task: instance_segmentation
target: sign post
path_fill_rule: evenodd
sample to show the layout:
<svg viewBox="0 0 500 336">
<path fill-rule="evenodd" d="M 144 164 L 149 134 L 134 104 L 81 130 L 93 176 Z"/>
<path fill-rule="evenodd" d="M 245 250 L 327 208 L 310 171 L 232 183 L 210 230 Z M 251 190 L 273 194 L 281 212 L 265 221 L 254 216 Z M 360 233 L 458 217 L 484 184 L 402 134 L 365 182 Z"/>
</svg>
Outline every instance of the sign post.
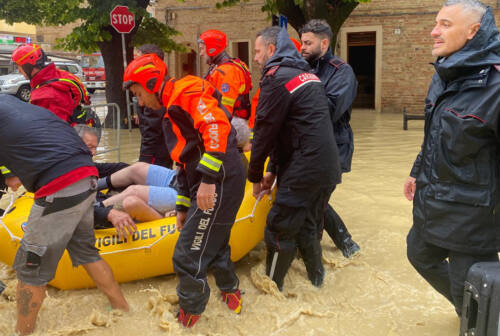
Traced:
<svg viewBox="0 0 500 336">
<path fill-rule="evenodd" d="M 123 64 L 124 71 L 127 65 L 126 57 L 125 34 L 130 33 L 135 26 L 135 18 L 133 13 L 129 11 L 127 6 L 116 5 L 110 13 L 110 19 L 111 25 L 117 32 L 121 34 L 122 46 Z M 126 97 L 127 117 L 128 121 L 129 131 L 131 131 L 131 115 L 129 94 L 129 90 L 127 88 L 126 93 Z"/>
</svg>

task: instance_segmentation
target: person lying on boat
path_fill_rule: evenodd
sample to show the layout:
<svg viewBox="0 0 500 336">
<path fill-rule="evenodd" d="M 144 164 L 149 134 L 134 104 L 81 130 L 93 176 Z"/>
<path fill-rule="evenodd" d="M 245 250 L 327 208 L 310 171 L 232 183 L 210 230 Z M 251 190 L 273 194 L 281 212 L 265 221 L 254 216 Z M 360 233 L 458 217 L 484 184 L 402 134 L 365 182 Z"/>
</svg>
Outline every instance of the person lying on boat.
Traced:
<svg viewBox="0 0 500 336">
<path fill-rule="evenodd" d="M 110 196 L 99 191 L 96 193 L 96 201 L 94 205 L 94 228 L 99 229 L 115 227 L 120 238 L 124 239 L 129 235 L 133 234 L 136 230 L 135 223 L 131 216 L 126 212 L 110 207 L 105 207 L 101 202 Z M 75 130 L 81 138 L 90 151 L 93 158 L 96 154 L 99 140 L 98 131 L 94 128 L 84 125 L 79 124 L 74 126 Z M 128 164 L 123 162 L 111 163 L 99 163 L 95 162 L 99 177 L 106 177 L 120 170 L 129 166 Z"/>
<path fill-rule="evenodd" d="M 174 209 L 177 192 L 170 185 L 174 183 L 176 172 L 170 169 L 159 166 L 139 162 L 130 166 L 124 163 L 96 163 L 99 173 L 99 189 L 119 190 L 125 188 L 125 190 L 115 195 L 106 194 L 98 192 L 94 209 L 94 221 L 96 229 L 115 227 L 120 238 L 126 238 L 137 230 L 134 219 L 139 222 L 145 222 L 163 218 L 165 214 L 169 216 Z M 93 128 L 83 125 L 77 125 L 75 128 L 93 155 L 95 155 L 98 142 L 97 133 Z M 121 204 L 124 211 L 118 210 L 113 206 Z"/>
<path fill-rule="evenodd" d="M 98 182 L 98 189 L 112 189 L 127 188 L 118 194 L 112 195 L 101 202 L 106 207 L 108 207 L 121 204 L 123 208 L 131 217 L 140 222 L 156 220 L 171 215 L 175 209 L 177 193 L 175 188 L 176 178 L 176 171 L 160 166 L 150 164 L 143 162 L 136 162 L 130 166 L 114 173 L 107 177 L 101 177 Z"/>
</svg>

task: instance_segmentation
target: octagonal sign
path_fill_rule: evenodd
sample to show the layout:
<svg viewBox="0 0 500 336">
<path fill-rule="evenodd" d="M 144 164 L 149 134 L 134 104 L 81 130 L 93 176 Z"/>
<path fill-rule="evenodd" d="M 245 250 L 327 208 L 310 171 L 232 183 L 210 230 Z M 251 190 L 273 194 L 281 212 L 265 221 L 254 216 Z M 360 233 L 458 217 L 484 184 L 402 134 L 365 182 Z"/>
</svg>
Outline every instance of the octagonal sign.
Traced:
<svg viewBox="0 0 500 336">
<path fill-rule="evenodd" d="M 121 6 L 119 5 L 114 7 L 114 8 L 110 13 L 110 20 L 111 24 L 115 30 L 119 33 L 130 33 L 135 26 L 135 18 L 133 13 L 129 11 L 128 6 Z"/>
</svg>

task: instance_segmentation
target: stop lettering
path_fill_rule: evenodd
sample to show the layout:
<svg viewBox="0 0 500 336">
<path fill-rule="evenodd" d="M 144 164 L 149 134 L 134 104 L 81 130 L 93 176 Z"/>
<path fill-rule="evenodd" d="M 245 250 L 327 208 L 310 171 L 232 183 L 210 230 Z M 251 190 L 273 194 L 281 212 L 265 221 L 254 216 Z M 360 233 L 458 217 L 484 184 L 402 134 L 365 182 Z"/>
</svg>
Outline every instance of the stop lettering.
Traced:
<svg viewBox="0 0 500 336">
<path fill-rule="evenodd" d="M 117 32 L 122 33 L 129 33 L 134 28 L 135 24 L 135 18 L 133 13 L 129 11 L 128 6 L 115 6 L 113 10 L 110 13 L 110 22 L 113 27 Z"/>
</svg>

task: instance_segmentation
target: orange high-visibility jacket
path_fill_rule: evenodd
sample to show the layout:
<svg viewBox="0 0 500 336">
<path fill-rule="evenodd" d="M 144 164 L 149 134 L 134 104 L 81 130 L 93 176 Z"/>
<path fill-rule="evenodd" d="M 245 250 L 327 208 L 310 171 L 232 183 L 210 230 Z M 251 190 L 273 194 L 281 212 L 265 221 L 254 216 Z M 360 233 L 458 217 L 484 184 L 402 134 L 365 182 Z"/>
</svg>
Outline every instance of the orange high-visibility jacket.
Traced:
<svg viewBox="0 0 500 336">
<path fill-rule="evenodd" d="M 230 115 L 220 102 L 220 93 L 208 82 L 198 77 L 188 75 L 178 80 L 172 79 L 166 82 L 161 94 L 162 103 L 166 108 L 163 125 L 169 151 L 172 159 L 178 163 L 181 168 L 178 174 L 180 189 L 178 197 L 178 204 L 189 207 L 189 187 L 182 181 L 186 172 L 181 170 L 191 169 L 195 163 L 195 170 L 201 173 L 202 182 L 213 183 L 218 181 L 220 176 L 219 172 L 223 163 L 230 136 L 234 137 L 235 132 L 231 133 Z M 236 140 L 232 139 L 233 146 Z"/>
<path fill-rule="evenodd" d="M 226 62 L 211 68 L 205 79 L 217 88 L 222 95 L 222 104 L 224 105 L 231 115 L 233 115 L 233 111 L 238 98 L 247 90 L 244 72 L 239 65 L 235 64 L 230 60 Z"/>
</svg>

